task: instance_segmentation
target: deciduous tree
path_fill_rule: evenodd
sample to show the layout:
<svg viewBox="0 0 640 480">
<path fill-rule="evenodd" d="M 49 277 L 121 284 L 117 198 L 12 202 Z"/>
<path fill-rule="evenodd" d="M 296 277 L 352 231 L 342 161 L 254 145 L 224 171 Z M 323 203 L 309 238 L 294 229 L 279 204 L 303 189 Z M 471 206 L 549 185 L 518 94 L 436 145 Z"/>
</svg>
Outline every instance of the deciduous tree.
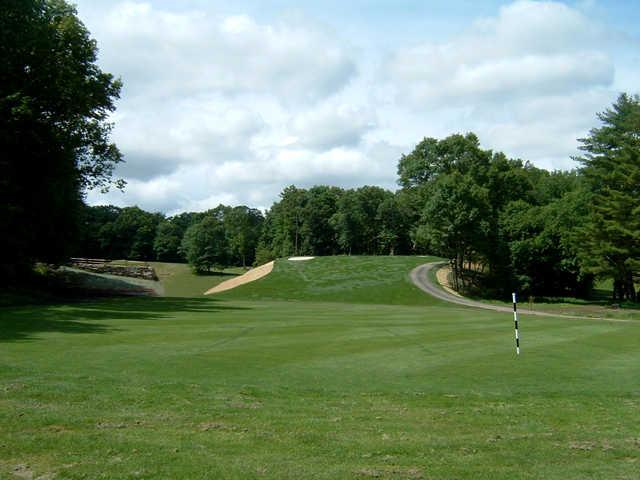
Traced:
<svg viewBox="0 0 640 480">
<path fill-rule="evenodd" d="M 113 168 L 123 157 L 109 139 L 111 127 L 107 120 L 113 110 L 121 88 L 121 83 L 96 65 L 97 46 L 76 14 L 74 7 L 62 0 L 7 0 L 2 3 L 0 18 L 0 167 L 0 211 L 5 231 L 11 232 L 0 240 L 3 271 L 0 278 L 6 279 L 20 265 L 27 266 L 35 260 L 57 261 L 65 257 L 78 234 L 78 221 L 83 193 L 86 188 L 108 188 L 112 183 Z"/>
</svg>

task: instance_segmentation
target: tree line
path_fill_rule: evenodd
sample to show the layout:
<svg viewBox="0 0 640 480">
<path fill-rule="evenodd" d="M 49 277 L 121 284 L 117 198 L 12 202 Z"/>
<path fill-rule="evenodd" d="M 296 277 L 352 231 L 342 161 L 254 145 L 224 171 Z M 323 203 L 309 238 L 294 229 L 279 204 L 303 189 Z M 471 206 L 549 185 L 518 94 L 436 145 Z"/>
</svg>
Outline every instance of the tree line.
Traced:
<svg viewBox="0 0 640 480">
<path fill-rule="evenodd" d="M 256 247 L 261 233 L 264 217 L 259 210 L 243 206 L 232 207 L 222 205 L 204 212 L 187 212 L 168 217 L 160 213 L 150 213 L 136 206 L 122 208 L 109 205 L 85 207 L 81 217 L 80 239 L 76 251 L 78 256 L 111 259 L 126 259 L 147 261 L 188 262 L 198 273 L 235 265 L 251 265 L 255 260 Z"/>
</svg>

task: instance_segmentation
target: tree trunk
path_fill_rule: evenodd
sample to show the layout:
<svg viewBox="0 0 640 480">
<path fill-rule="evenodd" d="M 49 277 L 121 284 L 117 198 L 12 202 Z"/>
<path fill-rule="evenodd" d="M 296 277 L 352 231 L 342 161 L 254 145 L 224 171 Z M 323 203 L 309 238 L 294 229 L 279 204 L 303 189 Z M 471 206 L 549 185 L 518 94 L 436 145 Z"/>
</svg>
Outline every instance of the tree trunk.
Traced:
<svg viewBox="0 0 640 480">
<path fill-rule="evenodd" d="M 618 299 L 622 300 L 622 294 L 621 283 L 619 279 L 615 278 L 613 284 L 613 300 L 614 304 Z"/>
<path fill-rule="evenodd" d="M 457 263 L 457 259 L 453 259 L 451 260 L 450 261 L 450 266 L 453 279 L 453 286 L 456 291 L 459 287 L 458 282 Z"/>
<path fill-rule="evenodd" d="M 637 299 L 637 295 L 635 290 L 635 286 L 633 281 L 633 277 L 631 272 L 627 272 L 625 280 L 625 291 L 627 299 L 635 303 Z"/>
</svg>

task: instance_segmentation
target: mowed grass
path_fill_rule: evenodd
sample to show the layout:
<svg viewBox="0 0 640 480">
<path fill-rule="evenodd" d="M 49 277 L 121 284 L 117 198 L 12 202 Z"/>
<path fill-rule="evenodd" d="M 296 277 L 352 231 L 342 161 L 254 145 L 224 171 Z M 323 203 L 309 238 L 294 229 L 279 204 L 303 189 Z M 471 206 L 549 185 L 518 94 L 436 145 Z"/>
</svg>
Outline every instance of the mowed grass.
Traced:
<svg viewBox="0 0 640 480">
<path fill-rule="evenodd" d="M 360 256 L 332 256 L 303 261 L 276 260 L 274 270 L 267 276 L 255 282 L 215 295 L 216 298 L 239 300 L 325 301 L 350 303 L 412 305 L 443 305 L 438 300 L 426 295 L 412 284 L 408 274 L 415 267 L 428 262 L 438 260 L 437 257 L 396 256 L 390 257 Z"/>
<path fill-rule="evenodd" d="M 170 297 L 190 297 L 203 295 L 205 291 L 220 283 L 236 276 L 245 273 L 245 270 L 240 267 L 227 268 L 222 272 L 214 272 L 207 274 L 195 275 L 187 264 L 159 262 L 148 262 L 148 264 L 154 268 L 164 289 L 164 295 Z"/>
<path fill-rule="evenodd" d="M 234 267 L 228 268 L 221 272 L 212 272 L 208 274 L 202 274 L 198 275 L 194 274 L 188 264 L 182 263 L 158 262 L 141 262 L 121 260 L 113 263 L 125 265 L 130 264 L 138 264 L 147 265 L 153 267 L 159 279 L 159 290 L 163 296 L 174 297 L 197 297 L 202 296 L 204 292 L 216 285 L 235 276 L 245 273 L 244 269 L 240 267 Z M 131 279 L 126 279 L 126 281 L 131 281 Z"/>
<path fill-rule="evenodd" d="M 309 301 L 276 299 L 266 279 L 244 287 L 247 298 L 214 297 L 192 298 L 127 298 L 51 306 L 0 309 L 0 478 L 298 479 L 403 478 L 414 479 L 637 478 L 640 467 L 640 323 L 525 317 L 521 318 L 522 356 L 514 357 L 512 316 L 434 303 L 419 305 L 411 285 L 402 283 L 402 295 L 384 279 L 404 277 L 412 264 L 429 260 L 343 257 L 340 262 L 354 266 L 353 303 L 328 287 L 335 282 L 350 283 L 327 266 L 338 259 L 317 259 L 303 267 L 308 281 L 298 281 L 302 289 L 327 283 L 327 294 Z M 296 267 L 283 262 L 270 279 L 287 285 L 275 275 Z M 317 278 L 332 274 L 332 283 Z M 373 292 L 367 304 L 366 287 Z"/>
</svg>

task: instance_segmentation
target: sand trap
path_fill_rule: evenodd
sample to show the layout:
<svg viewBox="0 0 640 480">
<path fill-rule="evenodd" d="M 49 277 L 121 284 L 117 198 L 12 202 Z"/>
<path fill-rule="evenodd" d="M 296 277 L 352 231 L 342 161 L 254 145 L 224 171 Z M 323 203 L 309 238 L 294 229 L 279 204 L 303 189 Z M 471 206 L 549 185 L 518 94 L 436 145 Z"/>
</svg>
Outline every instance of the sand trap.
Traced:
<svg viewBox="0 0 640 480">
<path fill-rule="evenodd" d="M 289 257 L 288 260 L 291 261 L 306 261 L 311 260 L 315 258 L 314 256 L 298 256 L 294 257 Z"/>
<path fill-rule="evenodd" d="M 204 295 L 213 294 L 232 289 L 241 285 L 255 281 L 269 274 L 273 269 L 274 265 L 274 261 L 270 262 L 255 268 L 242 275 L 223 282 L 205 292 Z"/>
<path fill-rule="evenodd" d="M 451 272 L 451 268 L 448 266 L 443 266 L 436 271 L 436 277 L 438 282 L 442 287 L 446 291 L 451 294 L 460 297 L 462 297 L 458 292 L 453 289 L 449 281 L 449 275 Z"/>
</svg>

